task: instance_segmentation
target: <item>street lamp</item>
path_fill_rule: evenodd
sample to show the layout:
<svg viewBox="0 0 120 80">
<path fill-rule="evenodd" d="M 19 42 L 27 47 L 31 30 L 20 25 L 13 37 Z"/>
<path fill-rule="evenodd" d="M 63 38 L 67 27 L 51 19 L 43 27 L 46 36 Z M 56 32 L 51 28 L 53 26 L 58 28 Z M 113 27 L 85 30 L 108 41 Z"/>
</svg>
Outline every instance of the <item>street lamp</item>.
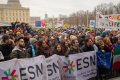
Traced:
<svg viewBox="0 0 120 80">
<path fill-rule="evenodd" d="M 88 9 L 87 11 L 87 28 L 88 26 Z"/>
</svg>

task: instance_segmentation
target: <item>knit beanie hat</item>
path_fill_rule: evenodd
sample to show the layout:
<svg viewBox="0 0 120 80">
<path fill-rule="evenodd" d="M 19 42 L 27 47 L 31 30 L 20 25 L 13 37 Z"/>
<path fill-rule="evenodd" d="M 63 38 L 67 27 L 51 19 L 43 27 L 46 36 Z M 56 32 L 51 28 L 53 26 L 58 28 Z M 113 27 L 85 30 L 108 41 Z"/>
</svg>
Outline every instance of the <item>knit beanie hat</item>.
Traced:
<svg viewBox="0 0 120 80">
<path fill-rule="evenodd" d="M 32 38 L 31 37 L 30 42 L 31 45 L 35 43 L 36 42 L 38 41 L 34 38 Z"/>
<path fill-rule="evenodd" d="M 97 31 L 96 33 L 96 37 L 97 36 L 101 34 L 100 31 Z"/>
<path fill-rule="evenodd" d="M 80 37 L 84 39 L 85 37 L 85 35 L 83 35 Z"/>
<path fill-rule="evenodd" d="M 102 33 L 103 37 L 104 36 L 108 33 L 104 31 Z"/>
<path fill-rule="evenodd" d="M 97 36 L 96 39 L 97 41 L 103 38 L 101 36 Z"/>
<path fill-rule="evenodd" d="M 3 41 L 5 42 L 9 37 L 10 36 L 6 34 L 2 36 Z"/>
<path fill-rule="evenodd" d="M 78 39 L 77 38 L 76 36 L 72 36 L 71 39 L 72 40 Z"/>
</svg>

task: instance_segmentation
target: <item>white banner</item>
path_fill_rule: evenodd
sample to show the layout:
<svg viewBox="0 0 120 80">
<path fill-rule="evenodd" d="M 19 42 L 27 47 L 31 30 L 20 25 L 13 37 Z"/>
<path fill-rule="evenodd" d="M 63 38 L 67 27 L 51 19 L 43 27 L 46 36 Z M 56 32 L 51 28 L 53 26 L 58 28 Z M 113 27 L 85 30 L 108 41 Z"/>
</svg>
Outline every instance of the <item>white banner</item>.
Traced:
<svg viewBox="0 0 120 80">
<path fill-rule="evenodd" d="M 63 21 L 59 21 L 61 22 L 53 22 L 55 28 L 64 27 L 64 25 Z"/>
<path fill-rule="evenodd" d="M 73 55 L 69 55 L 69 57 L 67 58 L 65 57 L 61 57 L 62 61 L 61 59 L 61 63 L 63 67 L 63 79 L 66 80 L 86 80 L 90 78 L 95 77 L 97 73 L 97 67 L 96 69 L 97 64 L 96 59 L 96 53 L 94 52 L 84 52 L 86 53 L 81 53 Z"/>
<path fill-rule="evenodd" d="M 114 29 L 119 29 L 120 27 L 120 14 L 114 14 L 106 15 L 102 15 L 99 13 L 97 13 L 97 17 L 96 24 L 97 22 L 96 28 L 101 28 Z"/>
<path fill-rule="evenodd" d="M 48 58 L 46 58 L 46 62 L 48 74 L 48 80 L 61 80 L 61 76 L 62 72 L 61 69 L 62 71 L 60 64 L 60 57 L 58 55 L 54 55 Z"/>
<path fill-rule="evenodd" d="M 13 60 L 1 63 L 0 64 L 0 80 L 48 80 L 48 75 L 46 66 L 45 57 L 43 56 L 39 56 L 41 57 L 37 57 L 28 59 L 21 59 Z"/>
<path fill-rule="evenodd" d="M 50 57 L 45 59 L 45 57 L 44 56 L 34 57 L 36 58 L 20 59 L 16 59 L 0 63 L 0 80 L 86 80 L 90 78 L 95 77 L 97 72 L 96 65 L 96 53 L 92 51 L 92 52 L 81 53 L 72 55 L 68 55 L 70 56 L 67 58 L 63 56 L 54 55 Z"/>
</svg>

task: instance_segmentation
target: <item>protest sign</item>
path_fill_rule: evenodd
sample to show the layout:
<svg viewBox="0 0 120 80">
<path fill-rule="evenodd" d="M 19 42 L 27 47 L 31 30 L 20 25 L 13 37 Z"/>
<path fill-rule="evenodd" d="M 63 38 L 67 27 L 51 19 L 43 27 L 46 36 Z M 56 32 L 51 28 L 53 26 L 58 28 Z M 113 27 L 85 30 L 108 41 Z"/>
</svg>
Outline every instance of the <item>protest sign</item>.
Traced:
<svg viewBox="0 0 120 80">
<path fill-rule="evenodd" d="M 48 80 L 61 80 L 61 74 L 62 74 L 60 62 L 60 57 L 58 55 L 54 55 L 48 58 L 46 58 L 46 63 L 48 74 Z"/>
<path fill-rule="evenodd" d="M 97 17 L 96 24 L 97 22 L 96 28 L 103 28 L 114 29 L 112 28 L 116 29 L 119 29 L 120 27 L 120 14 L 113 14 L 107 15 L 103 15 L 99 13 L 97 13 Z"/>
<path fill-rule="evenodd" d="M 37 57 L 28 59 L 23 59 L 13 60 L 1 63 L 0 64 L 0 80 L 48 80 L 48 75 L 46 66 L 45 57 L 43 56 L 39 56 L 41 57 Z"/>
<path fill-rule="evenodd" d="M 96 59 L 96 53 L 94 52 L 84 52 L 86 53 L 81 53 L 73 55 L 69 55 L 69 57 L 67 58 L 65 57 L 61 57 L 60 55 L 61 60 L 61 64 L 63 67 L 63 79 L 66 80 L 86 80 L 90 78 L 95 77 L 97 73 L 96 66 L 97 66 Z"/>
<path fill-rule="evenodd" d="M 63 27 L 64 26 L 63 21 L 59 21 L 61 22 L 54 22 L 55 29 L 56 28 Z"/>
<path fill-rule="evenodd" d="M 35 26 L 37 27 L 41 27 L 41 21 L 35 21 Z"/>
<path fill-rule="evenodd" d="M 95 27 L 95 20 L 90 20 L 90 27 Z"/>
</svg>

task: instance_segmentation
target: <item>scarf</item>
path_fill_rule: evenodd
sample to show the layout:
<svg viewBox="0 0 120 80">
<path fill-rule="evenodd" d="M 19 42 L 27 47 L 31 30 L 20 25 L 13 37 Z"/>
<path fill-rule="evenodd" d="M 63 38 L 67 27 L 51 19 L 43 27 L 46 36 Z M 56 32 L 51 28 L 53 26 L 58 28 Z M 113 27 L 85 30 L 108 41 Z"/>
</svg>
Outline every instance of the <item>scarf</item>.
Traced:
<svg viewBox="0 0 120 80">
<path fill-rule="evenodd" d="M 31 45 L 32 49 L 32 57 L 35 57 L 35 52 L 34 47 L 35 46 Z"/>
<path fill-rule="evenodd" d="M 98 44 L 101 49 L 102 50 L 103 50 L 104 44 L 104 42 L 100 43 L 96 40 L 96 44 Z"/>
</svg>

